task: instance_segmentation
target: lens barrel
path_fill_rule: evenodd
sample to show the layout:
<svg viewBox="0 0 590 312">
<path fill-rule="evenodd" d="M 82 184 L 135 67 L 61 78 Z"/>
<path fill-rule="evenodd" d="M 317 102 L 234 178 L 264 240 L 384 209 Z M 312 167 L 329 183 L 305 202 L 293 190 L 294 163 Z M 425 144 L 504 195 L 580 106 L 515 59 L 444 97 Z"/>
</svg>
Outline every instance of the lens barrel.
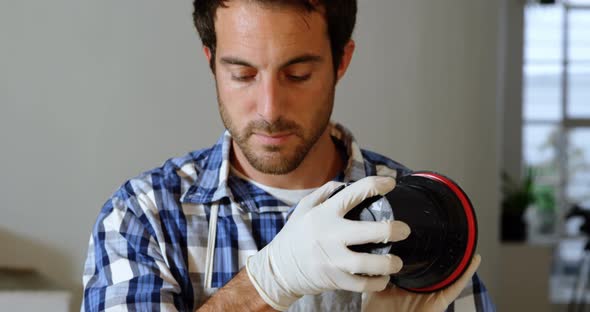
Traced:
<svg viewBox="0 0 590 312">
<path fill-rule="evenodd" d="M 349 246 L 353 251 L 379 254 L 390 253 L 400 257 L 404 264 L 400 272 L 391 275 L 391 282 L 400 287 L 413 292 L 426 293 L 441 290 L 453 283 L 465 272 L 475 251 L 477 240 L 477 222 L 471 201 L 459 186 L 447 177 L 434 172 L 422 171 L 398 178 L 396 187 L 386 195 L 369 198 L 351 210 L 345 217 L 352 220 L 379 221 L 394 219 L 405 222 L 411 228 L 411 233 L 407 239 L 399 242 L 382 244 L 369 244 Z"/>
</svg>

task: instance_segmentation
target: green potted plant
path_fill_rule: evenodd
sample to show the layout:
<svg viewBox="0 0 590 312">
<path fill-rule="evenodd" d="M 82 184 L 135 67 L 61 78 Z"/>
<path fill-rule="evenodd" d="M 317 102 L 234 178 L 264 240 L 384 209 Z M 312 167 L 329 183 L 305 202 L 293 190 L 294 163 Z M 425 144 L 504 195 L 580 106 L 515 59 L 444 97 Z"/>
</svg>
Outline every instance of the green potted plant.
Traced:
<svg viewBox="0 0 590 312">
<path fill-rule="evenodd" d="M 533 169 L 529 167 L 526 171 L 525 175 L 520 182 L 510 177 L 506 172 L 502 172 L 502 199 L 501 206 L 502 210 L 501 221 L 501 235 L 502 241 L 525 241 L 527 232 L 526 223 L 523 217 L 526 210 L 535 200 L 534 191 L 534 180 Z"/>
</svg>

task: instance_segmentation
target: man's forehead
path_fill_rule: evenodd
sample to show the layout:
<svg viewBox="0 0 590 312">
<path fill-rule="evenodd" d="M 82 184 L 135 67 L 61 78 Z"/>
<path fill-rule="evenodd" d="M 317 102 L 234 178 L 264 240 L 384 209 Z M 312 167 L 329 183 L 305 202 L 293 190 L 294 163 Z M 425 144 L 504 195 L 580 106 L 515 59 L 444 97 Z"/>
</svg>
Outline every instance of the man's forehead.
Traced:
<svg viewBox="0 0 590 312">
<path fill-rule="evenodd" d="M 215 23 L 218 51 L 230 51 L 234 53 L 241 51 L 264 55 L 279 54 L 297 54 L 308 53 L 317 54 L 323 49 L 330 46 L 326 23 L 322 14 L 316 11 L 308 11 L 288 6 L 270 7 L 266 5 L 260 5 L 253 1 L 230 1 L 226 7 L 218 9 Z"/>
<path fill-rule="evenodd" d="M 232 27 L 236 35 L 257 35 L 261 29 L 252 29 L 257 26 L 262 26 L 262 29 L 270 30 L 281 35 L 292 33 L 324 31 L 327 36 L 327 27 L 322 8 L 318 7 L 317 9 L 309 10 L 299 5 L 295 5 L 292 3 L 301 3 L 297 1 L 267 1 L 245 0 L 233 0 L 225 2 L 225 6 L 219 7 L 216 12 L 215 21 L 215 27 L 216 31 L 228 27 Z M 247 32 L 251 30 L 257 30 L 254 32 Z"/>
</svg>

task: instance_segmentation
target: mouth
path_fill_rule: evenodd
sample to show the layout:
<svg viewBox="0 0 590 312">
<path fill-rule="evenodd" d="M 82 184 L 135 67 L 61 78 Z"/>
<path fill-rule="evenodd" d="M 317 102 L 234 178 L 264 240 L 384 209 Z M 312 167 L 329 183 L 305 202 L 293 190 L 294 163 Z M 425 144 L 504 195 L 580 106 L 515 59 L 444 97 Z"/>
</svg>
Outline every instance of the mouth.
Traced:
<svg viewBox="0 0 590 312">
<path fill-rule="evenodd" d="M 263 144 L 268 145 L 277 145 L 285 143 L 286 141 L 290 139 L 293 135 L 292 133 L 285 132 L 283 133 L 268 134 L 266 133 L 254 133 L 253 136 L 257 140 Z"/>
</svg>

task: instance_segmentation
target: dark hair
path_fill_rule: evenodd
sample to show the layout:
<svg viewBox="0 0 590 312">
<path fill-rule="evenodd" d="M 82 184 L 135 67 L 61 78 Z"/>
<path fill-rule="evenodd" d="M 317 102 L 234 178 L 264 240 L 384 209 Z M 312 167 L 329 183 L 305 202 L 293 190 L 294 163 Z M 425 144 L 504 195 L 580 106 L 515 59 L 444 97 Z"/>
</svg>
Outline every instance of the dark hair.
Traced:
<svg viewBox="0 0 590 312">
<path fill-rule="evenodd" d="M 357 4 L 357 0 L 255 0 L 255 1 L 266 4 L 290 5 L 298 7 L 308 12 L 323 8 L 327 24 L 335 73 L 340 64 L 345 46 L 350 39 L 356 22 Z M 194 10 L 193 17 L 194 23 L 201 38 L 202 44 L 210 49 L 212 54 L 210 66 L 213 71 L 216 48 L 216 36 L 214 22 L 216 11 L 219 7 L 227 7 L 226 2 L 231 0 L 193 0 Z"/>
</svg>

